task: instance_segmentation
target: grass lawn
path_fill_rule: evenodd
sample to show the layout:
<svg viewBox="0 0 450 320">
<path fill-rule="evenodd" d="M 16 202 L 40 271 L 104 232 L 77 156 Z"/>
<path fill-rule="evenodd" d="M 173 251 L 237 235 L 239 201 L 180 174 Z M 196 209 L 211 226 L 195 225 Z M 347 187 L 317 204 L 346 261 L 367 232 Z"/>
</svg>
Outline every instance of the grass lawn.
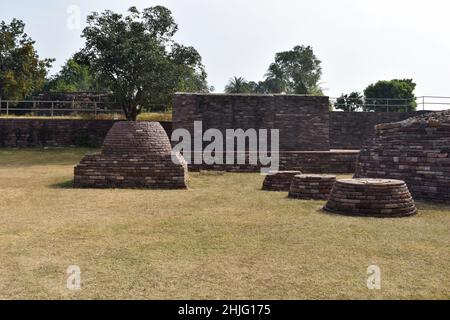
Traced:
<svg viewBox="0 0 450 320">
<path fill-rule="evenodd" d="M 190 174 L 190 189 L 186 191 L 118 190 L 81 190 L 68 187 L 73 176 L 73 167 L 89 149 L 24 150 L 0 149 L 0 299 L 23 298 L 51 299 L 56 298 L 98 298 L 177 299 L 194 298 L 249 299 L 390 298 L 418 298 L 450 299 L 450 207 L 418 202 L 420 214 L 409 218 L 385 219 L 339 216 L 321 212 L 322 201 L 287 200 L 287 193 L 260 191 L 263 178 L 260 174 L 222 174 L 214 173 Z M 75 292 L 66 288 L 66 270 L 69 265 L 78 265 L 81 269 L 82 289 Z M 381 290 L 368 290 L 366 269 L 374 263 L 381 268 Z"/>
</svg>

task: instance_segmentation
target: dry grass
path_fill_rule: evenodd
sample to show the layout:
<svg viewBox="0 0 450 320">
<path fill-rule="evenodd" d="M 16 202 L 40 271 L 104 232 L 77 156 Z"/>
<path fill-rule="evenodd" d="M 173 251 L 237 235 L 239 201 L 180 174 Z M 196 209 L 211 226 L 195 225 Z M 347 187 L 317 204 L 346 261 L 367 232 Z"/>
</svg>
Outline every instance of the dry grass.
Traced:
<svg viewBox="0 0 450 320">
<path fill-rule="evenodd" d="M 78 190 L 67 187 L 72 177 L 73 166 L 87 150 L 79 149 L 43 150 L 0 150 L 0 298 L 114 298 L 161 299 L 192 298 L 260 298 L 275 299 L 362 298 L 381 299 L 413 298 L 448 299 L 450 278 L 449 260 L 450 224 L 450 207 L 419 203 L 420 214 L 412 218 L 394 219 L 359 218 L 327 214 L 320 210 L 324 202 L 291 200 L 283 193 L 260 191 L 262 177 L 258 174 L 191 174 L 190 191 L 106 190 Z M 83 287 L 79 292 L 66 289 L 66 268 L 73 264 L 81 266 Z M 376 263 L 382 270 L 382 290 L 368 290 L 366 286 L 366 268 Z"/>
</svg>

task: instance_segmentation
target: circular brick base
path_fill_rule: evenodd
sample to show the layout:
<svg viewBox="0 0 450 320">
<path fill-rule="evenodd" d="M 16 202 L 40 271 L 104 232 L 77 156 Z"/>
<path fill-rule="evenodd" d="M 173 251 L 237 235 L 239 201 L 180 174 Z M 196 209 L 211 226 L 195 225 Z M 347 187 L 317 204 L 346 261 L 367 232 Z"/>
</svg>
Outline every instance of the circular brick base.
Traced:
<svg viewBox="0 0 450 320">
<path fill-rule="evenodd" d="M 292 180 L 295 175 L 301 174 L 301 171 L 278 171 L 274 172 L 270 172 L 265 178 L 262 189 L 269 191 L 289 191 Z"/>
<path fill-rule="evenodd" d="M 347 215 L 352 215 L 382 217 L 397 217 L 413 215 L 417 213 L 417 209 L 405 182 L 400 180 L 378 179 L 343 179 L 336 182 L 333 188 L 328 201 L 323 210 L 335 213 Z"/>
<path fill-rule="evenodd" d="M 323 200 L 328 198 L 333 187 L 336 181 L 336 176 L 330 175 L 316 175 L 312 174 L 306 175 L 295 175 L 290 186 L 289 195 L 290 198 L 301 199 L 306 199 Z"/>
</svg>

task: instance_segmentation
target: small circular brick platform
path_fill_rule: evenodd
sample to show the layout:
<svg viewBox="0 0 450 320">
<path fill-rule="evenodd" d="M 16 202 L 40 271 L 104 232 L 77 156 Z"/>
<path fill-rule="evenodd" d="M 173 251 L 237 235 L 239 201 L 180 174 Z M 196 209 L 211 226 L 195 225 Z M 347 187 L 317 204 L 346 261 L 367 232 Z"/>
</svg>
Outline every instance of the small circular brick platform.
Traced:
<svg viewBox="0 0 450 320">
<path fill-rule="evenodd" d="M 335 213 L 347 215 L 352 215 L 382 217 L 397 217 L 415 215 L 417 211 L 414 201 L 405 182 L 401 180 L 379 179 L 370 179 L 365 178 L 361 179 L 348 179 L 338 180 L 335 184 L 333 188 L 328 201 L 323 210 Z"/>
<path fill-rule="evenodd" d="M 289 195 L 290 198 L 301 199 L 312 199 L 319 200 L 328 199 L 331 191 L 336 181 L 336 176 L 330 175 L 309 174 L 295 175 L 290 186 Z"/>
<path fill-rule="evenodd" d="M 270 171 L 268 175 L 266 176 L 264 180 L 262 189 L 269 191 L 289 191 L 292 180 L 294 176 L 301 174 L 301 171 Z"/>
</svg>

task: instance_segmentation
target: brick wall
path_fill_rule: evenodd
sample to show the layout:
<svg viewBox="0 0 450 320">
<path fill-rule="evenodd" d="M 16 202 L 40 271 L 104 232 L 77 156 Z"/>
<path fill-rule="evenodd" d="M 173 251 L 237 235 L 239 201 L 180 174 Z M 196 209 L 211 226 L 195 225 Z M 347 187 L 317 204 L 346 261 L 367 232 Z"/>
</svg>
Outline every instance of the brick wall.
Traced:
<svg viewBox="0 0 450 320">
<path fill-rule="evenodd" d="M 377 124 L 401 121 L 406 119 L 423 113 L 424 112 L 343 112 L 330 112 L 330 143 L 332 149 L 360 149 L 369 137 L 373 135 L 375 131 L 374 128 Z"/>
<path fill-rule="evenodd" d="M 405 180 L 411 192 L 416 199 L 430 200 L 440 202 L 450 203 L 450 111 L 433 113 L 416 117 L 400 122 L 377 125 L 375 135 L 361 151 L 358 162 L 356 177 L 385 178 Z"/>
<path fill-rule="evenodd" d="M 217 128 L 224 134 L 226 129 L 235 129 L 240 128 L 245 130 L 250 128 L 259 129 L 280 129 L 280 151 L 319 150 L 329 150 L 329 126 L 328 97 L 305 96 L 299 95 L 261 95 L 239 94 L 183 94 L 175 94 L 173 106 L 173 129 L 182 128 L 188 129 L 192 136 L 194 131 L 193 125 L 195 121 L 203 121 L 203 132 L 210 128 Z"/>
<path fill-rule="evenodd" d="M 81 146 L 90 147 L 97 147 L 101 146 L 106 135 L 109 130 L 116 121 L 112 120 L 76 120 L 54 119 L 7 119 L 0 119 L 0 147 L 44 147 L 48 146 L 55 147 Z M 169 136 L 171 133 L 171 122 L 161 122 Z"/>
<path fill-rule="evenodd" d="M 279 170 L 297 170 L 303 173 L 354 173 L 359 151 L 349 150 L 311 151 L 283 152 L 279 152 Z M 200 164 L 189 164 L 188 166 L 190 171 L 209 170 L 214 170 L 232 172 L 259 172 L 262 166 L 259 162 L 255 165 L 249 164 L 249 153 L 245 153 L 245 164 L 235 164 L 231 165 L 225 164 L 221 164 L 208 165 L 204 163 Z M 226 156 L 223 155 L 223 163 L 226 163 Z"/>
</svg>

